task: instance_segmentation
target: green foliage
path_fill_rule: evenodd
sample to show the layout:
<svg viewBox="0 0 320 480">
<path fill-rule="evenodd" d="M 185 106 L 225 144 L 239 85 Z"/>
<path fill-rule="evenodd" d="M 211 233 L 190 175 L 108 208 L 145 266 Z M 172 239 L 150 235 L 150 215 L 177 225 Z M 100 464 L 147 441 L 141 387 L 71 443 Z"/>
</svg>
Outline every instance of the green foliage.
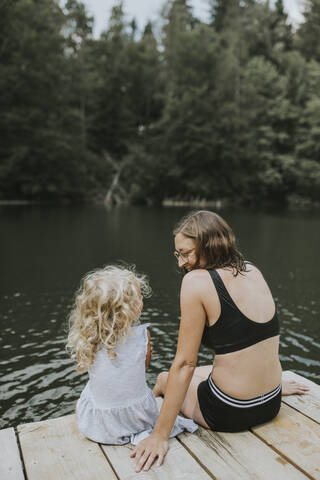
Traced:
<svg viewBox="0 0 320 480">
<path fill-rule="evenodd" d="M 241 109 L 243 113 L 243 124 L 245 128 L 241 135 L 242 141 L 242 151 L 247 167 L 251 170 L 250 179 L 251 190 L 255 197 L 259 194 L 261 199 L 276 194 L 281 195 L 285 186 L 285 181 L 282 157 L 290 151 L 289 138 L 286 129 L 287 118 L 290 114 L 290 105 L 286 97 L 286 85 L 285 78 L 280 75 L 275 67 L 267 60 L 261 57 L 254 57 L 248 63 L 243 79 L 244 86 Z"/>
<path fill-rule="evenodd" d="M 217 32 L 220 32 L 229 28 L 239 21 L 239 17 L 241 16 L 241 9 L 245 6 L 241 4 L 240 0 L 210 0 L 211 13 L 211 20 L 212 24 Z"/>
<path fill-rule="evenodd" d="M 81 113 L 70 97 L 70 59 L 64 55 L 68 45 L 62 33 L 66 17 L 56 2 L 21 0 L 5 4 L 6 23 L 1 35 L 1 60 L 0 75 L 1 107 L 0 126 L 3 137 L 1 148 L 0 190 L 2 196 L 19 198 L 78 197 L 84 189 L 87 168 L 84 151 L 81 147 Z"/>
<path fill-rule="evenodd" d="M 169 0 L 164 4 L 161 22 L 162 30 L 150 23 L 139 33 L 135 20 L 126 16 L 124 2 L 118 1 L 112 9 L 110 17 L 100 38 L 93 38 L 93 21 L 80 0 L 67 0 L 62 8 L 57 0 L 2 0 L 0 7 L 0 130 L 0 198 L 61 199 L 79 200 L 106 193 L 117 171 L 121 171 L 120 188 L 132 203 L 160 203 L 166 197 L 189 199 L 196 197 L 212 200 L 226 197 L 237 201 L 256 203 L 275 201 L 281 204 L 318 202 L 320 189 L 320 49 L 320 0 L 308 0 L 304 22 L 294 34 L 281 0 L 274 2 L 250 0 L 208 0 L 210 18 L 207 24 L 195 18 L 188 0 Z"/>
<path fill-rule="evenodd" d="M 314 59 L 318 62 L 320 62 L 320 45 L 319 41 L 320 35 L 320 0 L 307 0 L 305 3 L 306 5 L 304 13 L 305 21 L 306 22 L 302 23 L 297 33 L 297 45 L 304 57 L 308 60 Z"/>
</svg>

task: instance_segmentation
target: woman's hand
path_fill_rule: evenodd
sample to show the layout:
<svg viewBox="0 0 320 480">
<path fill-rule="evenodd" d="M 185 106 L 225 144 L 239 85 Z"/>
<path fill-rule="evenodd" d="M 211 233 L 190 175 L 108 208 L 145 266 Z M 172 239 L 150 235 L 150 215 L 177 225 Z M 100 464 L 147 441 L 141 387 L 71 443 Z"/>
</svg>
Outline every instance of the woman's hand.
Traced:
<svg viewBox="0 0 320 480">
<path fill-rule="evenodd" d="M 309 387 L 301 383 L 299 383 L 293 380 L 285 381 L 287 380 L 282 380 L 282 396 L 296 394 L 301 395 L 305 394 L 310 390 Z"/>
<path fill-rule="evenodd" d="M 141 470 L 148 471 L 156 458 L 157 460 L 157 467 L 161 465 L 168 450 L 168 439 L 176 418 L 180 410 L 184 400 L 194 372 L 197 361 L 198 352 L 206 320 L 206 312 L 203 306 L 203 302 L 202 293 L 204 286 L 207 287 L 208 279 L 208 274 L 189 272 L 183 279 L 181 291 L 181 317 L 176 355 L 170 369 L 166 388 L 165 397 L 156 423 L 153 432 L 150 436 L 139 443 L 133 450 L 130 456 L 135 458 L 135 471 L 140 472 Z"/>
<path fill-rule="evenodd" d="M 156 458 L 158 458 L 156 466 L 160 466 L 161 465 L 166 454 L 168 450 L 168 440 L 163 438 L 159 435 L 153 432 L 150 436 L 140 442 L 133 450 L 130 455 L 131 458 L 135 457 L 135 472 L 139 472 L 143 469 L 144 471 L 148 471 L 152 465 Z"/>
</svg>

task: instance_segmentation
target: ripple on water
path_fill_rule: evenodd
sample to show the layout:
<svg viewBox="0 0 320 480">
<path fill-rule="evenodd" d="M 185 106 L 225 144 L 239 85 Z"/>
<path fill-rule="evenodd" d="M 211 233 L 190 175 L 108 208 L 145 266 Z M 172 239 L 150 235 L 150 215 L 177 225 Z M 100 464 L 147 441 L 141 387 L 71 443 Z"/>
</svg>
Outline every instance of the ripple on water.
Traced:
<svg viewBox="0 0 320 480">
<path fill-rule="evenodd" d="M 56 301 L 48 296 L 29 298 L 21 291 L 18 296 L 7 295 L 6 300 L 1 307 L 3 327 L 1 331 L 2 345 L 0 389 L 1 404 L 0 411 L 0 427 L 4 428 L 12 425 L 60 416 L 74 412 L 75 403 L 87 381 L 88 375 L 77 373 L 74 362 L 70 360 L 65 351 L 67 313 L 70 308 L 70 298 L 67 294 L 57 296 Z M 320 344 L 317 340 L 316 329 L 308 322 L 316 309 L 314 305 L 309 308 L 300 307 L 295 309 L 287 305 L 279 309 L 281 320 L 281 339 L 280 358 L 284 369 L 291 369 L 312 380 L 320 382 L 320 364 L 319 360 Z M 169 370 L 175 353 L 179 320 L 177 316 L 173 319 L 173 315 L 167 308 L 167 303 L 163 301 L 163 307 L 145 308 L 141 321 L 151 323 L 151 337 L 154 347 L 153 359 L 147 373 L 147 380 L 150 386 L 154 384 L 159 371 Z M 213 356 L 209 349 L 201 347 L 198 358 L 198 365 L 211 364 Z M 26 304 L 32 305 L 34 311 L 32 320 L 26 326 L 25 317 Z"/>
</svg>

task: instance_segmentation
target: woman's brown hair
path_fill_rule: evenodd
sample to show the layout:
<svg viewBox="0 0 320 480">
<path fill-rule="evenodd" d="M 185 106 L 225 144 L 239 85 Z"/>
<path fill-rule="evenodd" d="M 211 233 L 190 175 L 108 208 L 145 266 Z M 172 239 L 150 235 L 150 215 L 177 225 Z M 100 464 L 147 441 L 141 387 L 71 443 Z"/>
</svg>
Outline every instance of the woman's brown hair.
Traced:
<svg viewBox="0 0 320 480">
<path fill-rule="evenodd" d="M 173 232 L 174 236 L 180 233 L 189 238 L 193 239 L 196 243 L 195 251 L 197 260 L 193 268 L 199 268 L 200 264 L 200 259 L 204 259 L 205 264 L 202 268 L 209 269 L 214 269 L 228 267 L 232 268 L 235 276 L 239 273 L 246 271 L 246 263 L 242 254 L 237 250 L 236 245 L 235 237 L 231 228 L 224 219 L 214 212 L 204 210 L 190 213 L 179 222 Z"/>
</svg>

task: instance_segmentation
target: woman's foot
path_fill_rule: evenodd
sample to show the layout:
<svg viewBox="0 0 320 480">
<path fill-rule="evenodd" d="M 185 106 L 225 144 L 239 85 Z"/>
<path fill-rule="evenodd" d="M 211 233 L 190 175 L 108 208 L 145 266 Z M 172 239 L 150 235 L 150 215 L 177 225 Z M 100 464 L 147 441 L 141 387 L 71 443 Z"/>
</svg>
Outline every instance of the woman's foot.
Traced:
<svg viewBox="0 0 320 480">
<path fill-rule="evenodd" d="M 282 380 L 282 396 L 289 395 L 297 394 L 298 395 L 302 395 L 308 392 L 310 388 L 303 384 L 299 383 L 296 382 L 292 380 L 290 381 Z"/>
</svg>

